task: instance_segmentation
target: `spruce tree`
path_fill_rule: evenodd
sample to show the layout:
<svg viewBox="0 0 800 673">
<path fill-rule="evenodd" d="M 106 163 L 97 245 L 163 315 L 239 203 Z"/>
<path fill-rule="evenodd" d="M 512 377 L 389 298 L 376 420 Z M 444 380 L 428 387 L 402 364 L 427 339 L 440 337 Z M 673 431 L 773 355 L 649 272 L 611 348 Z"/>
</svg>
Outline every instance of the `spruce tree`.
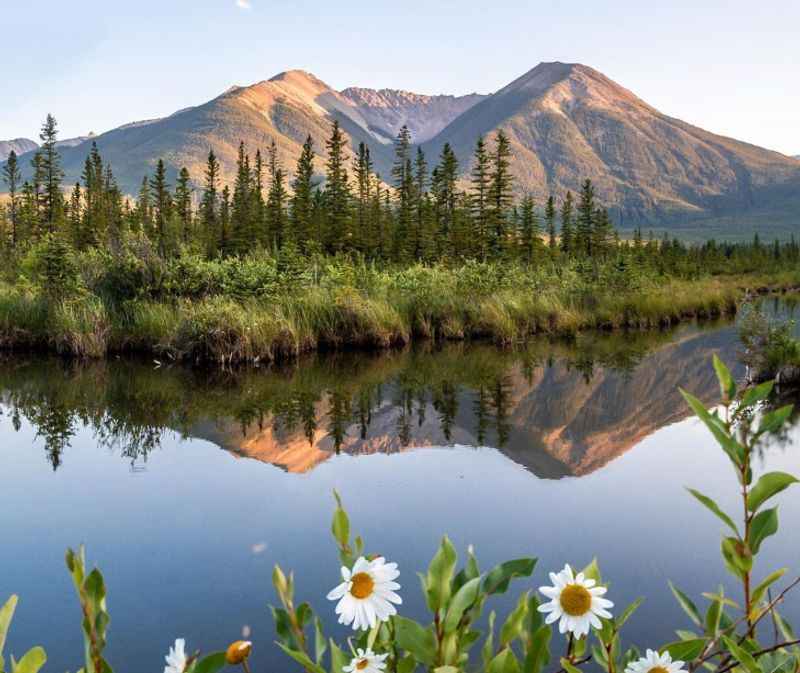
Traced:
<svg viewBox="0 0 800 673">
<path fill-rule="evenodd" d="M 243 140 L 239 145 L 233 194 L 232 198 L 230 218 L 231 219 L 230 250 L 243 254 L 253 249 L 256 242 L 256 233 L 252 220 L 252 179 L 249 157 L 246 152 Z"/>
<path fill-rule="evenodd" d="M 445 143 L 441 152 L 438 164 L 433 172 L 431 189 L 433 194 L 437 231 L 436 235 L 438 255 L 442 258 L 452 250 L 452 238 L 455 226 L 457 195 L 456 185 L 458 178 L 458 161 L 449 143 Z"/>
<path fill-rule="evenodd" d="M 496 257 L 502 256 L 506 243 L 509 211 L 513 202 L 513 179 L 510 173 L 510 163 L 511 153 L 509 140 L 501 129 L 496 136 L 495 150 L 492 156 L 489 192 L 489 210 L 488 214 L 490 222 L 489 241 L 491 252 Z"/>
<path fill-rule="evenodd" d="M 557 248 L 556 227 L 555 221 L 556 219 L 555 201 L 552 195 L 548 197 L 545 209 L 545 217 L 546 229 L 548 237 L 548 247 L 551 253 L 554 254 Z"/>
<path fill-rule="evenodd" d="M 180 172 L 176 183 L 175 196 L 175 205 L 181 233 L 181 239 L 184 245 L 189 245 L 192 233 L 192 188 L 190 182 L 190 176 L 186 167 L 183 167 Z"/>
<path fill-rule="evenodd" d="M 63 195 L 61 189 L 63 174 L 61 166 L 61 158 L 56 146 L 57 138 L 57 124 L 55 118 L 48 113 L 40 134 L 41 145 L 37 153 L 41 156 L 41 164 L 37 167 L 40 172 L 42 188 L 41 200 L 42 222 L 46 230 L 52 233 L 56 231 L 59 221 L 63 214 Z"/>
<path fill-rule="evenodd" d="M 291 200 L 291 221 L 292 237 L 296 240 L 301 251 L 306 252 L 312 235 L 313 190 L 314 158 L 313 141 L 310 135 L 308 135 L 298 160 L 294 179 L 292 183 L 293 194 Z"/>
<path fill-rule="evenodd" d="M 217 252 L 220 234 L 219 229 L 219 198 L 218 191 L 219 187 L 220 171 L 219 162 L 211 149 L 207 157 L 202 196 L 200 201 L 199 216 L 205 242 L 206 251 L 209 256 L 213 256 Z"/>
<path fill-rule="evenodd" d="M 217 243 L 217 247 L 223 255 L 229 255 L 233 253 L 233 244 L 231 230 L 231 197 L 229 187 L 226 185 L 223 189 L 221 198 L 219 218 L 220 222 L 219 233 L 219 238 Z"/>
<path fill-rule="evenodd" d="M 412 239 L 414 223 L 414 181 L 411 157 L 411 136 L 408 128 L 405 124 L 400 130 L 395 141 L 395 157 L 392 172 L 397 204 L 396 225 L 394 235 L 393 256 L 396 261 L 405 262 L 409 261 L 414 252 L 416 242 Z"/>
<path fill-rule="evenodd" d="M 365 143 L 361 142 L 358 148 L 358 152 L 353 164 L 356 189 L 356 201 L 354 231 L 354 241 L 356 249 L 365 254 L 372 255 L 375 238 L 371 223 L 372 206 L 371 201 L 372 175 L 373 166 L 369 150 Z"/>
<path fill-rule="evenodd" d="M 574 254 L 574 246 L 573 199 L 572 194 L 569 190 L 562 205 L 561 212 L 561 229 L 560 233 L 561 239 L 561 251 L 568 256 Z"/>
<path fill-rule="evenodd" d="M 11 150 L 2 171 L 3 179 L 8 189 L 9 201 L 8 211 L 9 215 L 11 247 L 16 247 L 18 243 L 19 235 L 18 229 L 19 225 L 19 195 L 20 183 L 22 178 L 18 163 L 18 159 L 14 150 Z"/>
<path fill-rule="evenodd" d="M 413 260 L 425 259 L 431 260 L 433 256 L 434 239 L 431 224 L 432 217 L 431 206 L 428 194 L 428 167 L 423 150 L 418 147 L 414 166 L 412 198 L 413 210 L 413 225 L 410 243 L 411 247 L 411 256 Z"/>
<path fill-rule="evenodd" d="M 477 139 L 474 155 L 471 176 L 472 189 L 471 198 L 471 211 L 474 229 L 474 245 L 477 256 L 482 260 L 487 260 L 489 249 L 489 203 L 491 183 L 491 163 L 483 136 Z"/>
<path fill-rule="evenodd" d="M 168 229 L 171 217 L 172 203 L 170 192 L 170 186 L 167 182 L 166 169 L 163 159 L 159 159 L 154 175 L 149 184 L 152 194 L 153 203 L 152 214 L 153 235 L 160 254 L 166 258 L 168 246 Z"/>
<path fill-rule="evenodd" d="M 593 253 L 593 234 L 595 226 L 595 210 L 596 210 L 594 189 L 590 179 L 586 179 L 582 186 L 578 207 L 576 230 L 576 249 L 581 256 L 591 257 Z"/>
<path fill-rule="evenodd" d="M 274 139 L 270 146 L 268 154 L 268 167 L 270 183 L 266 207 L 268 229 L 270 244 L 278 248 L 282 246 L 286 238 L 287 222 L 287 211 L 286 211 L 288 196 L 285 185 L 285 175 L 280 163 Z"/>
<path fill-rule="evenodd" d="M 520 205 L 520 230 L 521 258 L 526 264 L 530 265 L 539 260 L 538 259 L 542 243 L 540 236 L 541 232 L 538 218 L 532 196 L 526 195 L 523 199 Z"/>
<path fill-rule="evenodd" d="M 335 252 L 348 249 L 350 245 L 350 192 L 347 171 L 345 165 L 345 154 L 346 140 L 336 119 L 333 126 L 331 135 L 326 144 L 328 156 L 326 167 L 325 199 L 327 212 L 326 230 L 323 235 L 326 249 L 331 252 Z"/>
</svg>

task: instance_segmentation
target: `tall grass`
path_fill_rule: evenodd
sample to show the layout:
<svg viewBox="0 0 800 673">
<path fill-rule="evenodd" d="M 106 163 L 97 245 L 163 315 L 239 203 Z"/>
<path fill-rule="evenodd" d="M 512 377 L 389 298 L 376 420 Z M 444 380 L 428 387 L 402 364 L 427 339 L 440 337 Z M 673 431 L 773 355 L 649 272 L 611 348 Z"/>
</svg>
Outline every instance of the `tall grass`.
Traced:
<svg viewBox="0 0 800 673">
<path fill-rule="evenodd" d="M 272 361 L 291 358 L 305 351 L 348 348 L 381 349 L 421 339 L 488 339 L 500 344 L 513 344 L 535 334 L 572 335 L 585 330 L 633 330 L 661 328 L 689 318 L 711 318 L 736 312 L 737 303 L 749 292 L 765 288 L 795 287 L 797 275 L 711 277 L 695 280 L 670 280 L 628 289 L 592 285 L 566 275 L 542 277 L 513 270 L 492 276 L 492 271 L 415 267 L 401 271 L 385 272 L 367 269 L 344 278 L 325 277 L 322 282 L 240 298 L 218 294 L 192 297 L 137 298 L 115 302 L 88 291 L 57 301 L 34 289 L 0 285 L 0 348 L 47 348 L 69 356 L 99 358 L 111 353 L 138 351 L 160 358 L 217 363 Z"/>
</svg>

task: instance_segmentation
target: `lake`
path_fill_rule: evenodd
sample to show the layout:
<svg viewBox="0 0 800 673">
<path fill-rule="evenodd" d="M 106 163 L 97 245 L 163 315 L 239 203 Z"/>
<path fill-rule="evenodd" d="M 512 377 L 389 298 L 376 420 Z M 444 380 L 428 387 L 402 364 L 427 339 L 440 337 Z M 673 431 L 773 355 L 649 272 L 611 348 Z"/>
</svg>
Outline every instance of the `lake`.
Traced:
<svg viewBox="0 0 800 673">
<path fill-rule="evenodd" d="M 700 594 L 724 583 L 729 594 L 737 593 L 719 558 L 720 523 L 686 493 L 684 486 L 696 486 L 738 512 L 735 478 L 720 450 L 688 412 L 677 390 L 680 385 L 712 406 L 720 397 L 710 358 L 716 352 L 742 376 L 735 326 L 720 322 L 656 333 L 580 337 L 572 344 L 535 341 L 520 351 L 502 351 L 487 345 L 430 346 L 379 355 L 319 355 L 282 369 L 194 370 L 151 361 L 118 360 L 81 364 L 33 356 L 5 356 L 0 363 L 0 528 L 3 553 L 0 562 L 0 596 L 21 595 L 6 650 L 18 655 L 37 643 L 48 649 L 48 671 L 77 670 L 83 653 L 79 610 L 63 560 L 66 547 L 86 543 L 88 559 L 105 572 L 112 621 L 108 657 L 118 673 L 162 670 L 164 656 L 175 637 L 187 637 L 189 649 L 218 650 L 246 632 L 254 642 L 254 672 L 296 669 L 276 647 L 268 604 L 277 601 L 269 581 L 274 563 L 295 571 L 298 599 L 312 602 L 333 635 L 343 640 L 349 631 L 337 624 L 325 595 L 338 581 L 339 564 L 330 532 L 334 488 L 341 492 L 355 531 L 365 536 L 368 549 L 399 563 L 405 614 L 420 618 L 424 611 L 416 570 L 424 569 L 445 532 L 462 552 L 472 543 L 483 568 L 508 558 L 530 555 L 540 558 L 533 580 L 513 585 L 518 589 L 537 587 L 566 561 L 581 567 L 597 556 L 618 610 L 640 595 L 647 599 L 625 630 L 626 642 L 652 647 L 674 639 L 673 628 L 690 628 L 667 588 L 670 579 L 705 606 Z M 782 496 L 782 533 L 765 543 L 756 573 L 759 578 L 779 565 L 798 575 L 800 550 L 794 530 L 800 519 L 800 488 Z M 799 429 L 793 427 L 786 436 L 772 441 L 756 467 L 800 473 Z M 788 618 L 800 619 L 797 594 L 785 607 Z M 511 606 L 510 595 L 492 605 L 503 615 Z"/>
</svg>

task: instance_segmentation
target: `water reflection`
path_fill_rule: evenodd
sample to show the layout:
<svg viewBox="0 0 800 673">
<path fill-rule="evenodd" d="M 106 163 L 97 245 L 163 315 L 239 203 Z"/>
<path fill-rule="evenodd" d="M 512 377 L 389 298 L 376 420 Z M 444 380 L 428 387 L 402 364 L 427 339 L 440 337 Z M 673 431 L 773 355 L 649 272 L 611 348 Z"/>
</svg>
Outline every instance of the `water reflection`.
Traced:
<svg viewBox="0 0 800 673">
<path fill-rule="evenodd" d="M 542 478 L 589 474 L 619 456 L 655 430 L 688 415 L 677 387 L 688 389 L 710 405 L 719 394 L 710 360 L 713 352 L 734 363 L 739 346 L 733 325 L 685 327 L 673 332 L 583 337 L 572 343 L 536 342 L 521 350 L 502 351 L 490 346 L 450 345 L 412 349 L 375 357 L 353 354 L 313 357 L 289 368 L 268 370 L 202 371 L 125 360 L 83 364 L 51 360 L 13 358 L 0 363 L 0 398 L 17 431 L 23 418 L 35 428 L 54 471 L 69 459 L 70 440 L 81 428 L 90 427 L 98 444 L 129 460 L 133 469 L 141 469 L 166 433 L 209 440 L 236 455 L 278 465 L 290 472 L 307 472 L 337 453 L 359 454 L 396 453 L 410 448 L 454 445 L 493 446 Z"/>
</svg>

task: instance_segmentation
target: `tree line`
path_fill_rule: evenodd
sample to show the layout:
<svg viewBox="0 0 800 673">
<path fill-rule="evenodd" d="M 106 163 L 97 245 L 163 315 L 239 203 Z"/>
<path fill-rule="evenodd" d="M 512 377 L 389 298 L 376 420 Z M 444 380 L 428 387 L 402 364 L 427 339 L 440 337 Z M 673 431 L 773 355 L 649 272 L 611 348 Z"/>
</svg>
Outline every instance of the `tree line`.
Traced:
<svg viewBox="0 0 800 673">
<path fill-rule="evenodd" d="M 111 165 L 103 160 L 95 142 L 86 158 L 81 178 L 69 192 L 64 187 L 64 174 L 57 146 L 57 121 L 49 114 L 40 131 L 41 145 L 31 160 L 31 177 L 23 182 L 19 157 L 12 151 L 1 171 L 10 198 L 0 213 L 0 246 L 13 252 L 49 235 L 57 235 L 78 250 L 113 244 L 133 233 L 146 236 L 165 259 L 189 251 L 211 258 L 247 255 L 257 250 L 303 254 L 344 254 L 401 265 L 472 259 L 483 261 L 515 260 L 528 264 L 554 259 L 603 260 L 618 256 L 622 248 L 656 251 L 664 258 L 710 255 L 729 257 L 739 248 L 710 242 L 693 252 L 676 240 L 643 242 L 641 229 L 622 246 L 606 209 L 598 203 L 591 180 L 585 179 L 577 196 L 568 191 L 558 203 L 553 195 L 540 205 L 528 194 L 516 201 L 509 139 L 501 129 L 490 141 L 478 137 L 468 175 L 464 177 L 453 148 L 445 143 L 432 170 L 421 147 L 414 148 L 408 127 L 402 127 L 394 143 L 394 162 L 387 180 L 376 172 L 368 145 L 361 142 L 351 158 L 347 138 L 335 120 L 324 148 L 324 175 L 315 172 L 316 149 L 310 135 L 305 141 L 292 176 L 283 168 L 274 139 L 263 155 L 259 148 L 252 157 L 243 141 L 239 146 L 233 185 L 223 184 L 221 165 L 212 149 L 208 154 L 202 184 L 195 187 L 186 168 L 180 169 L 172 186 L 163 160 L 159 159 L 152 175 L 145 176 L 135 197 L 126 196 L 117 184 Z M 796 243 L 765 249 L 756 238 L 747 253 L 799 256 Z"/>
</svg>

